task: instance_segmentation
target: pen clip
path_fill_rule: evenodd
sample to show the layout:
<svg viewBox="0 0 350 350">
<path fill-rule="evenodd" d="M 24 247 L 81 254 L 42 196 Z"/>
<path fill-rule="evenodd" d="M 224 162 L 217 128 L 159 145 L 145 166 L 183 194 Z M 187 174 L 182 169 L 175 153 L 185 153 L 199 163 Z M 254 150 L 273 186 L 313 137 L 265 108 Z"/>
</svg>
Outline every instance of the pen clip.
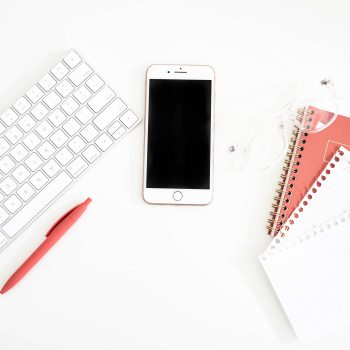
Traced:
<svg viewBox="0 0 350 350">
<path fill-rule="evenodd" d="M 61 222 L 73 212 L 80 204 L 79 204 L 72 208 L 60 217 L 51 227 L 46 234 L 45 237 L 48 237 L 57 226 L 60 222 Z"/>
</svg>

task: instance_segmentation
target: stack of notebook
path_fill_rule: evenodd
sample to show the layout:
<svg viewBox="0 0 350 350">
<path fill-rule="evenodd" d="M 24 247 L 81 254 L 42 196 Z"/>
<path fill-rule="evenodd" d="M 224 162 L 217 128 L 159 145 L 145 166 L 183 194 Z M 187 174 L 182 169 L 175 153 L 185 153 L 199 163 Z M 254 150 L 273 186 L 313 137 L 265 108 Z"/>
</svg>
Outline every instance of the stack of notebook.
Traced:
<svg viewBox="0 0 350 350">
<path fill-rule="evenodd" d="M 328 333 L 341 324 L 348 324 L 350 329 L 350 163 L 350 118 L 338 115 L 334 119 L 332 113 L 310 107 L 303 117 L 303 123 L 309 123 L 311 131 L 317 122 L 326 125 L 313 132 L 307 132 L 308 128 L 299 128 L 295 133 L 286 166 L 283 171 L 281 183 L 272 212 L 273 218 L 270 222 L 269 230 L 276 238 L 259 258 L 284 309 L 299 339 L 305 342 L 311 341 L 324 334 Z"/>
</svg>

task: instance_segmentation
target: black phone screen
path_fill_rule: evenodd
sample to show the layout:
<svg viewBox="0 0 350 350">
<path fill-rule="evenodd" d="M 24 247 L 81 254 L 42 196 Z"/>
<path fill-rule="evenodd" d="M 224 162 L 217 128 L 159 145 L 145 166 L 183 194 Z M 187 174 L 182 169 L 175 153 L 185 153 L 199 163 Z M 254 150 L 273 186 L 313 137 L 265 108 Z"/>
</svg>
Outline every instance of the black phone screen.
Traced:
<svg viewBox="0 0 350 350">
<path fill-rule="evenodd" d="M 148 129 L 146 183 L 146 188 L 210 189 L 211 114 L 212 80 L 149 79 Z"/>
</svg>

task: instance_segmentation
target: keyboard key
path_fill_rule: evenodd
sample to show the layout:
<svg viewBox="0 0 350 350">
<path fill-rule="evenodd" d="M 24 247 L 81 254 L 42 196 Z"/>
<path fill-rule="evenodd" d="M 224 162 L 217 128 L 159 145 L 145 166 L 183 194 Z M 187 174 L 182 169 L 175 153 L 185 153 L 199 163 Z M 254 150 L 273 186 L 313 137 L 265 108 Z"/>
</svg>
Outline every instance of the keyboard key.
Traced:
<svg viewBox="0 0 350 350">
<path fill-rule="evenodd" d="M 18 198 L 17 196 L 13 194 L 12 196 L 7 199 L 4 203 L 5 208 L 12 214 L 16 212 L 22 205 L 22 203 Z"/>
<path fill-rule="evenodd" d="M 92 74 L 92 70 L 84 61 L 80 66 L 75 69 L 68 77 L 71 82 L 76 86 L 78 86 L 87 78 Z"/>
<path fill-rule="evenodd" d="M 112 135 L 115 140 L 116 138 L 116 140 L 120 138 L 126 131 L 127 130 L 123 127 L 119 127 L 121 128 L 118 128 L 116 132 Z"/>
<path fill-rule="evenodd" d="M 19 139 L 21 139 L 23 135 L 23 134 L 19 129 L 17 126 L 13 126 L 12 128 L 8 130 L 5 134 L 5 136 L 13 145 L 17 143 Z"/>
<path fill-rule="evenodd" d="M 57 160 L 58 160 L 60 164 L 64 166 L 64 165 L 68 164 L 71 159 L 73 158 L 73 154 L 65 147 L 64 146 L 55 156 Z"/>
<path fill-rule="evenodd" d="M 6 153 L 6 152 L 10 147 L 9 143 L 3 138 L 0 138 L 0 156 L 1 156 Z"/>
<path fill-rule="evenodd" d="M 68 140 L 68 138 L 65 133 L 61 130 L 59 130 L 53 134 L 50 138 L 50 139 L 54 144 L 55 146 L 59 148 L 60 147 Z"/>
<path fill-rule="evenodd" d="M 93 163 L 100 155 L 101 154 L 99 150 L 93 145 L 91 145 L 82 153 L 85 158 L 89 163 Z"/>
<path fill-rule="evenodd" d="M 20 187 L 17 191 L 17 193 L 22 200 L 26 201 L 30 199 L 35 193 L 35 191 L 32 186 L 28 183 L 26 183 Z"/>
<path fill-rule="evenodd" d="M 27 91 L 26 95 L 32 103 L 35 103 L 39 101 L 42 96 L 44 96 L 44 92 L 36 85 L 35 84 L 32 88 Z"/>
<path fill-rule="evenodd" d="M 14 109 L 20 114 L 22 115 L 30 109 L 31 105 L 24 97 L 20 97 L 13 105 Z"/>
<path fill-rule="evenodd" d="M 43 138 L 45 138 L 50 135 L 53 131 L 53 127 L 45 120 L 36 128 L 36 132 Z"/>
<path fill-rule="evenodd" d="M 64 124 L 63 127 L 66 132 L 71 136 L 75 134 L 81 128 L 79 123 L 74 119 L 76 118 L 70 118 L 67 123 Z"/>
<path fill-rule="evenodd" d="M 103 130 L 122 113 L 127 107 L 121 100 L 121 99 L 118 98 L 110 104 L 102 113 L 93 120 L 93 123 L 101 130 Z"/>
<path fill-rule="evenodd" d="M 91 142 L 98 134 L 99 133 L 98 131 L 93 125 L 89 124 L 81 131 L 81 134 L 87 142 Z"/>
<path fill-rule="evenodd" d="M 66 119 L 67 118 L 62 111 L 58 110 L 55 110 L 49 115 L 48 119 L 57 127 L 61 125 Z"/>
<path fill-rule="evenodd" d="M 72 180 L 67 174 L 67 173 L 63 171 L 54 179 L 25 206 L 13 217 L 3 226 L 3 230 L 9 237 L 13 237 L 24 227 L 40 212 L 54 199 L 64 191 L 70 184 Z"/>
<path fill-rule="evenodd" d="M 60 80 L 69 73 L 69 69 L 61 62 L 59 62 L 55 67 L 51 69 L 51 73 L 54 75 L 57 80 Z"/>
<path fill-rule="evenodd" d="M 5 195 L 9 195 L 17 186 L 17 185 L 14 180 L 10 177 L 6 177 L 1 183 L 0 181 L 0 188 L 3 192 Z"/>
<path fill-rule="evenodd" d="M 81 86 L 74 94 L 74 97 L 82 104 L 86 102 L 91 96 L 92 95 L 85 86 Z"/>
<path fill-rule="evenodd" d="M 46 74 L 43 78 L 39 80 L 39 84 L 46 92 L 50 90 L 52 87 L 56 85 L 56 82 L 52 76 L 48 74 Z"/>
<path fill-rule="evenodd" d="M 27 149 L 21 144 L 19 144 L 13 148 L 10 152 L 11 156 L 18 162 L 20 162 L 27 156 L 28 152 Z"/>
<path fill-rule="evenodd" d="M 54 159 L 50 159 L 42 168 L 46 174 L 50 177 L 52 177 L 58 173 L 61 169 L 61 167 Z"/>
<path fill-rule="evenodd" d="M 69 142 L 68 143 L 69 148 L 75 153 L 78 154 L 86 145 L 86 144 L 82 139 L 81 137 L 77 135 Z"/>
<path fill-rule="evenodd" d="M 48 141 L 46 141 L 40 146 L 39 146 L 37 150 L 38 152 L 45 160 L 49 158 L 54 154 L 56 150 L 52 144 Z"/>
<path fill-rule="evenodd" d="M 40 167 L 43 162 L 39 156 L 35 153 L 33 153 L 25 160 L 25 164 L 29 167 L 30 170 L 34 171 Z"/>
<path fill-rule="evenodd" d="M 79 156 L 69 164 L 67 168 L 68 172 L 70 172 L 73 177 L 78 177 L 88 166 L 88 164 Z"/>
<path fill-rule="evenodd" d="M 4 206 L 8 209 L 10 213 L 14 213 L 22 206 L 22 202 L 20 201 L 16 195 L 12 195 L 4 202 Z"/>
<path fill-rule="evenodd" d="M 37 105 L 32 108 L 31 113 L 35 118 L 39 121 L 45 117 L 48 113 L 49 111 L 42 103 L 38 103 Z"/>
<path fill-rule="evenodd" d="M 35 125 L 36 123 L 33 118 L 26 114 L 23 118 L 18 121 L 18 124 L 23 131 L 26 132 L 30 131 Z"/>
<path fill-rule="evenodd" d="M 120 118 L 120 120 L 127 128 L 131 128 L 133 125 L 139 121 L 139 118 L 130 110 L 129 110 L 123 114 Z"/>
<path fill-rule="evenodd" d="M 37 145 L 41 144 L 39 143 L 41 142 L 39 137 L 33 132 L 30 132 L 23 140 L 23 142 L 28 149 L 31 150 L 35 149 Z M 0 138 L 0 143 L 1 143 L 1 139 Z M 1 147 L 1 145 L 0 144 L 0 149 Z M 0 154 L 1 156 L 1 151 Z"/>
<path fill-rule="evenodd" d="M 119 121 L 115 121 L 108 129 L 108 133 L 112 135 L 113 134 L 122 126 L 120 122 Z"/>
<path fill-rule="evenodd" d="M 54 109 L 61 101 L 61 99 L 55 91 L 53 91 L 49 93 L 43 100 L 47 106 L 51 109 Z"/>
<path fill-rule="evenodd" d="M 30 179 L 30 181 L 35 188 L 37 189 L 41 189 L 48 181 L 47 177 L 40 171 L 37 172 L 37 173 L 33 175 Z"/>
<path fill-rule="evenodd" d="M 89 106 L 97 113 L 101 111 L 110 101 L 112 101 L 115 96 L 115 94 L 110 88 L 106 86 L 99 91 L 88 103 Z"/>
<path fill-rule="evenodd" d="M 15 162 L 7 155 L 0 159 L 0 169 L 6 176 L 15 166 Z"/>
<path fill-rule="evenodd" d="M 0 118 L 7 126 L 11 126 L 18 118 L 18 116 L 10 107 L 7 111 L 2 114 L 1 114 Z"/>
<path fill-rule="evenodd" d="M 74 89 L 73 85 L 69 82 L 69 81 L 65 80 L 59 84 L 56 88 L 56 89 L 63 98 L 67 97 Z"/>
<path fill-rule="evenodd" d="M 75 116 L 78 118 L 81 123 L 85 124 L 93 117 L 93 113 L 91 111 L 88 107 L 84 106 L 77 112 L 76 112 Z"/>
<path fill-rule="evenodd" d="M 71 97 L 68 97 L 67 100 L 62 103 L 61 107 L 68 116 L 71 116 L 79 107 L 78 103 Z"/>
<path fill-rule="evenodd" d="M 103 80 L 96 74 L 95 73 L 92 77 L 87 80 L 86 84 L 93 92 L 97 92 L 104 84 Z"/>
<path fill-rule="evenodd" d="M 21 184 L 22 183 L 30 176 L 30 173 L 24 165 L 19 165 L 12 173 L 11 175 L 15 178 L 17 182 Z"/>
<path fill-rule="evenodd" d="M 10 216 L 6 211 L 6 210 L 1 207 L 0 208 L 0 224 L 1 224 L 6 221 L 9 216 Z M 1 246 L 1 242 L 3 238 L 1 236 L 3 235 L 0 235 L 0 248 Z"/>
<path fill-rule="evenodd" d="M 80 57 L 75 51 L 71 51 L 69 54 L 64 57 L 64 61 L 70 68 L 74 68 L 81 62 L 81 58 Z"/>
<path fill-rule="evenodd" d="M 106 151 L 113 143 L 113 141 L 107 134 L 103 133 L 102 135 L 98 137 L 95 141 L 96 145 L 103 151 Z"/>
</svg>

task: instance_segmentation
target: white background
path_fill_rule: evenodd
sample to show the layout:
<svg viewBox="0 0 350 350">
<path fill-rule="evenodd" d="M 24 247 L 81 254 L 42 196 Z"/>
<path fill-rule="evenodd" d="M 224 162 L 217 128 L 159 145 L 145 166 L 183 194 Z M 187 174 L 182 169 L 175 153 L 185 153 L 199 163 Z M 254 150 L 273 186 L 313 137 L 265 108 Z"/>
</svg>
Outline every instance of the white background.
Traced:
<svg viewBox="0 0 350 350">
<path fill-rule="evenodd" d="M 143 136 L 143 125 L 138 128 L 45 213 L 14 245 L 25 247 L 23 255 L 2 254 L 0 261 L 1 282 L 43 238 L 45 232 L 57 217 L 73 205 L 91 196 L 94 200 L 83 217 L 32 272 L 11 292 L 0 298 L 0 350 L 155 349 L 311 349 L 349 349 L 350 339 L 349 327 L 306 347 L 297 341 L 257 259 L 272 238 L 266 236 L 265 226 L 281 164 L 263 173 L 235 173 L 222 166 L 224 156 L 216 149 L 215 201 L 206 207 L 149 206 L 141 198 Z M 279 105 L 264 92 L 291 87 L 311 87 L 324 77 L 333 78 L 339 95 L 349 96 L 350 34 L 350 6 L 348 1 L 175 1 L 32 1 L 0 0 L 0 109 L 5 110 L 72 47 L 77 48 L 111 85 L 142 115 L 144 106 L 144 79 L 147 66 L 156 63 L 210 64 L 216 69 L 216 137 L 220 142 L 222 131 L 246 123 Z"/>
</svg>

